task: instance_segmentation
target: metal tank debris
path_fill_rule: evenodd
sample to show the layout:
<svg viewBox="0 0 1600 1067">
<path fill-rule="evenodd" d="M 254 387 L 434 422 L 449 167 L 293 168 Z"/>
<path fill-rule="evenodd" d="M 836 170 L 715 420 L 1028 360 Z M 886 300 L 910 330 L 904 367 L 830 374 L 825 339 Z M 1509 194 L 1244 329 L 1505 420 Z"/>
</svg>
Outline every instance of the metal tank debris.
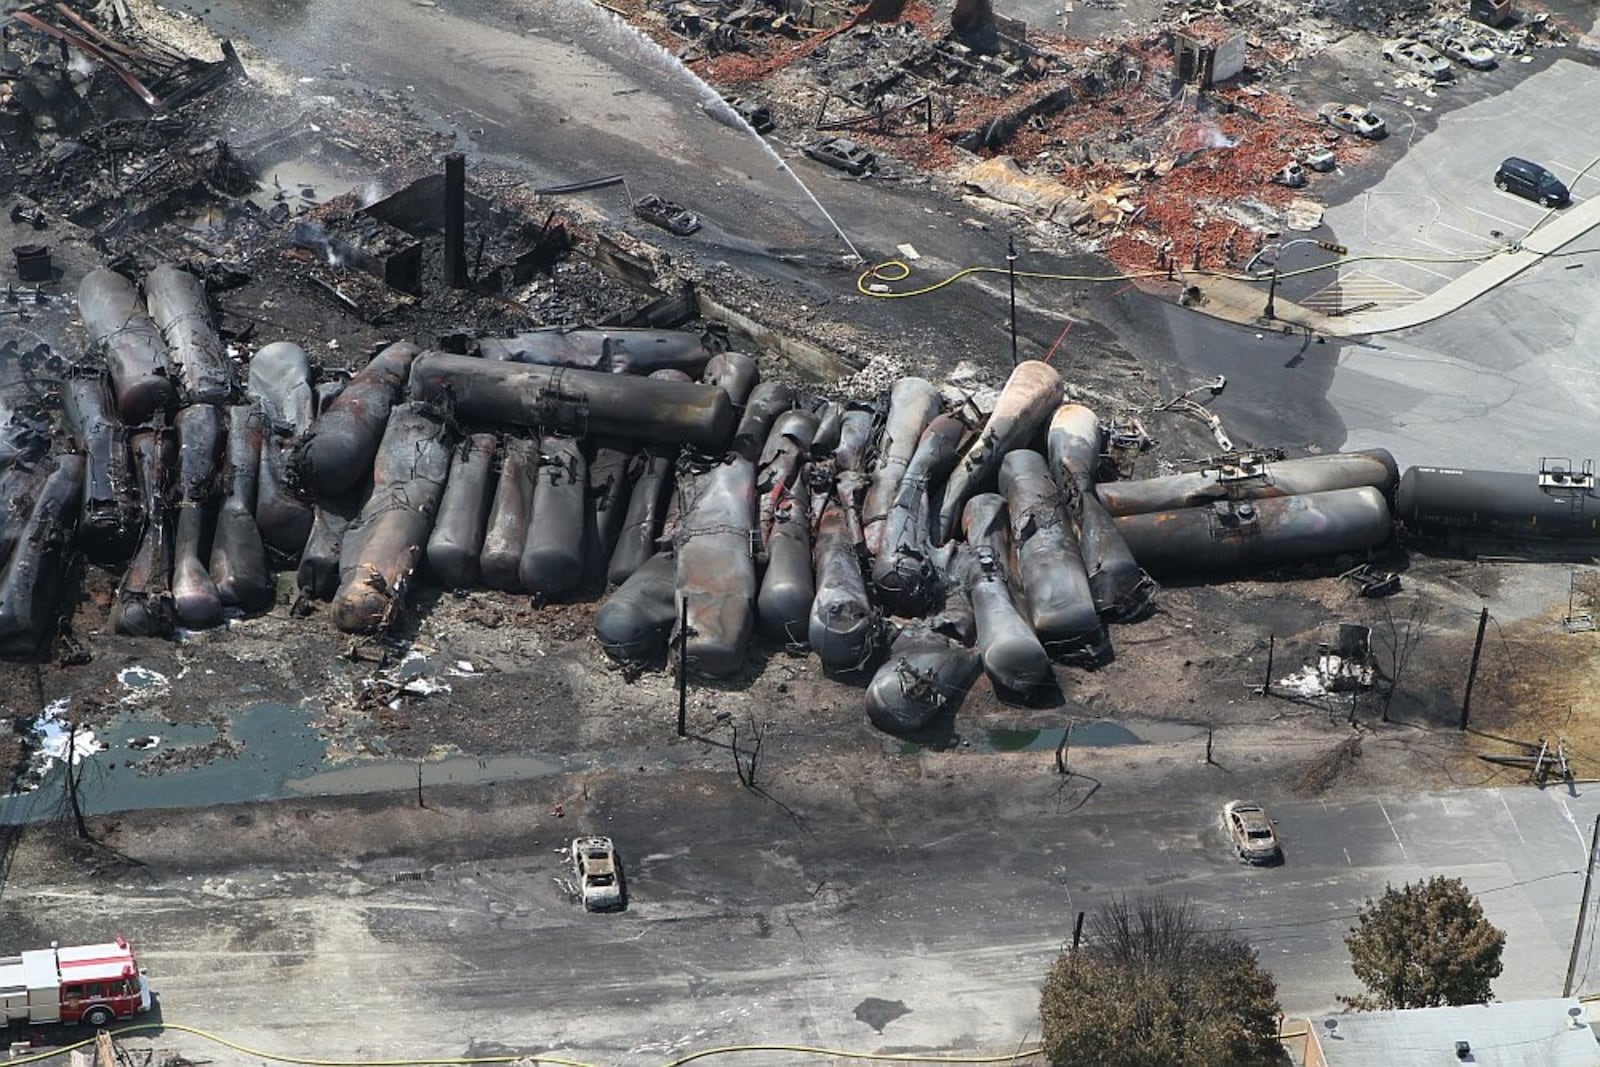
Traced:
<svg viewBox="0 0 1600 1067">
<path fill-rule="evenodd" d="M 112 617 L 118 632 L 161 636 L 274 606 L 273 568 L 296 567 L 302 606 L 329 599 L 332 625 L 354 635 L 386 632 L 405 614 L 418 581 L 458 590 L 480 586 L 549 601 L 602 599 L 593 626 L 604 653 L 634 670 L 652 666 L 676 646 L 688 671 L 716 678 L 738 675 L 759 640 L 816 657 L 826 672 L 862 680 L 868 719 L 887 729 L 915 733 L 957 706 L 981 669 L 1008 700 L 1049 684 L 1063 663 L 1092 668 L 1115 655 L 1109 624 L 1138 618 L 1156 593 L 1147 571 L 1193 581 L 1214 573 L 1257 573 L 1363 554 L 1388 541 L 1395 463 L 1381 450 L 1289 460 L 1230 454 L 1196 472 L 1134 481 L 1101 479 L 1118 444 L 1049 363 L 1022 361 L 986 406 L 947 396 L 930 380 L 904 376 L 871 401 L 846 401 L 762 376 L 757 360 L 688 332 L 572 330 L 470 342 L 477 356 L 426 350 L 406 340 L 387 343 L 351 378 L 317 382 L 311 359 L 294 343 L 262 344 L 247 362 L 245 401 L 225 407 L 191 397 L 234 395 L 193 276 L 165 264 L 148 274 L 148 289 L 105 269 L 86 279 L 82 315 L 98 345 L 66 381 L 67 410 L 86 459 L 64 454 L 10 554 L 19 597 L 11 649 L 38 647 L 66 533 L 125 569 Z M 165 292 L 167 331 L 201 374 L 178 390 L 169 388 L 163 334 L 143 311 L 150 292 Z M 108 326 L 112 310 L 134 327 L 126 338 Z"/>
<path fill-rule="evenodd" d="M 661 284 L 647 302 L 617 300 L 585 274 L 572 300 L 557 294 L 556 274 L 601 262 L 659 283 L 648 247 L 585 233 L 572 217 L 503 187 L 466 189 L 461 158 L 393 144 L 429 165 L 368 191 L 266 189 L 265 206 L 226 205 L 227 226 L 189 230 L 179 257 L 167 231 L 142 248 L 115 205 L 149 206 L 116 169 L 84 182 L 75 203 L 34 168 L 40 203 L 96 228 L 108 264 L 76 285 L 90 349 L 65 378 L 60 400 L 83 459 L 72 542 L 117 575 L 114 629 L 160 636 L 282 606 L 275 573 L 293 568 L 305 625 L 382 633 L 413 607 L 417 585 L 594 604 L 593 628 L 607 654 L 637 669 L 681 648 L 690 671 L 735 678 L 774 645 L 865 684 L 870 719 L 909 732 L 956 708 L 982 668 L 1011 696 L 1049 685 L 1067 663 L 1093 666 L 1114 655 L 1119 631 L 1156 603 L 1152 572 L 1173 583 L 1350 566 L 1388 540 L 1397 472 L 1383 451 L 1297 458 L 1231 453 L 1188 473 L 1134 481 L 1116 476 L 1129 422 L 1136 414 L 1093 392 L 1075 393 L 1070 362 L 1025 361 L 980 405 L 926 374 L 886 374 L 861 395 L 838 395 L 697 320 L 693 292 Z M 991 197 L 1032 179 L 1052 220 L 1102 238 L 1138 241 L 1179 223 L 1173 196 L 1200 189 L 1218 203 L 1294 115 L 1274 98 L 1233 94 L 1238 32 L 1223 20 L 1184 16 L 1180 34 L 1109 41 L 1095 50 L 1001 18 L 918 31 L 916 5 L 878 4 L 872 17 L 779 28 L 724 4 L 710 21 L 678 25 L 684 35 L 744 44 L 706 64 L 825 71 L 833 81 L 816 120 L 888 155 L 924 163 L 959 140 L 994 156 L 978 179 Z M 339 356 L 211 306 L 216 295 L 241 284 L 266 225 L 279 225 L 272 261 L 325 303 L 377 325 Z M 156 163 L 226 191 L 275 145 L 329 147 L 322 111 L 245 137 L 237 147 L 199 144 L 200 121 L 179 107 L 160 125 L 117 127 Z M 12 559 L 57 462 L 43 442 L 7 436 L 5 555 Z M 1208 110 L 1163 82 L 1183 62 L 1209 75 L 1215 138 L 1188 129 Z M 63 171 L 100 168 L 111 127 L 90 123 Z M 1401 488 L 1408 533 L 1444 526 L 1429 495 Z M 1220 230 L 1194 236 L 1207 260 L 1220 250 Z M 482 236 L 479 258 L 463 245 L 463 226 Z M 1280 61 L 1253 44 L 1245 65 Z M 584 264 L 562 260 L 579 240 Z"/>
</svg>

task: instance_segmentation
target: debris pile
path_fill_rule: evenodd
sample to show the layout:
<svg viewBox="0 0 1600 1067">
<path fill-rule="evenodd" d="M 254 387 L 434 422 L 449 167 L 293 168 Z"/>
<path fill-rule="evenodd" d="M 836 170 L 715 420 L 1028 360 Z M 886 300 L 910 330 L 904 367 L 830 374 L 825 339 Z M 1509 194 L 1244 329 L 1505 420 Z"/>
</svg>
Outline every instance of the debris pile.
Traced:
<svg viewBox="0 0 1600 1067">
<path fill-rule="evenodd" d="M 702 74 L 726 85 L 773 77 L 791 124 L 806 122 L 820 130 L 850 129 L 857 138 L 919 169 L 949 169 L 968 155 L 1009 158 L 1023 181 L 1059 187 L 1041 214 L 1128 268 L 1148 270 L 1180 266 L 1228 266 L 1254 249 L 1261 231 L 1281 228 L 1293 193 L 1272 178 L 1286 167 L 1332 146 L 1344 163 L 1356 163 L 1367 151 L 1362 142 L 1322 126 L 1284 99 L 1251 83 L 1280 61 L 1259 47 L 1250 54 L 1259 66 L 1238 83 L 1203 92 L 1199 85 L 1217 71 L 1210 59 L 1228 45 L 1243 64 L 1243 30 L 1214 16 L 1182 18 L 1183 40 L 1208 63 L 1180 71 L 1170 30 L 1092 42 L 1028 32 L 1021 24 L 1007 23 L 991 51 L 976 48 L 952 28 L 911 4 L 897 21 L 856 23 L 799 41 L 750 39 L 741 55 L 701 63 Z"/>
<path fill-rule="evenodd" d="M 1361 137 L 1332 128 L 1270 88 L 1273 79 L 1339 36 L 1333 23 L 1436 41 L 1469 33 L 1505 56 L 1565 38 L 1555 20 L 1537 14 L 1505 32 L 1462 20 L 1459 11 L 1425 0 L 1250 9 L 1169 2 L 1160 26 L 1133 35 L 1082 41 L 996 16 L 987 4 L 958 4 L 951 20 L 935 19 L 925 4 L 881 2 L 868 5 L 851 21 L 821 18 L 810 27 L 753 3 L 694 4 L 665 0 L 666 22 L 644 22 L 650 31 L 673 46 L 712 83 L 748 90 L 762 79 L 786 112 L 783 125 L 848 130 L 870 147 L 921 170 L 968 171 L 971 155 L 1010 158 L 1025 179 L 1062 187 L 1045 214 L 1081 245 L 1135 271 L 1238 267 L 1268 232 L 1298 227 L 1319 214 L 1296 203 L 1295 189 L 1316 182 L 1315 172 L 1359 164 L 1371 148 Z M 1062 216 L 1063 198 L 1077 209 Z"/>
<path fill-rule="evenodd" d="M 68 379 L 73 446 L 49 457 L 24 433 L 29 463 L 15 465 L 13 545 L 0 577 L 0 648 L 26 656 L 51 643 L 74 548 L 124 571 L 110 617 L 115 631 L 147 637 L 221 625 L 231 614 L 265 611 L 275 603 L 274 567 L 296 567 L 303 615 L 324 599 L 332 625 L 354 635 L 388 631 L 406 612 L 418 580 L 454 588 L 481 585 L 550 602 L 591 598 L 614 586 L 594 623 L 606 652 L 634 668 L 660 659 L 674 639 L 688 668 L 715 677 L 743 670 L 754 635 L 815 652 L 829 673 L 868 679 L 868 713 L 885 729 L 914 732 L 956 705 L 981 666 L 1001 693 L 1025 693 L 1049 681 L 1053 659 L 1093 666 L 1111 654 L 1104 621 L 1138 618 L 1155 590 L 1145 571 L 1191 575 L 1295 567 L 1336 556 L 1337 570 L 1389 539 L 1393 460 L 1378 451 L 1269 464 L 1248 458 L 1193 475 L 1099 484 L 1107 442 L 1094 412 L 1065 400 L 1059 372 L 1037 360 L 1020 363 L 986 414 L 965 403 L 950 409 L 933 383 L 906 376 L 872 404 L 844 403 L 762 378 L 755 360 L 703 335 L 654 330 L 541 330 L 470 340 L 464 355 L 391 342 L 348 380 L 313 384 L 307 354 L 285 341 L 262 346 L 239 377 L 222 354 L 198 279 L 165 264 L 135 283 L 105 268 L 91 272 L 80 286 L 79 305 L 94 348 Z"/>
</svg>

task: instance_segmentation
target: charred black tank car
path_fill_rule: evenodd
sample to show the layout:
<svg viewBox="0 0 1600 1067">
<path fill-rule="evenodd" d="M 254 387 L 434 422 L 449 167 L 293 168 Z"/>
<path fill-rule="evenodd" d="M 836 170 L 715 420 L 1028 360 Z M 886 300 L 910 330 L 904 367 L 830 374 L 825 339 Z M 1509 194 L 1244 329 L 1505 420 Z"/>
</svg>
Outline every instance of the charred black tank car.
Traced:
<svg viewBox="0 0 1600 1067">
<path fill-rule="evenodd" d="M 1412 466 L 1404 472 L 1396 497 L 1396 510 L 1407 540 L 1451 544 L 1478 542 L 1600 542 L 1600 496 L 1596 492 L 1592 462 L 1575 471 L 1567 460 L 1546 460 L 1538 471 L 1510 472 Z"/>
</svg>

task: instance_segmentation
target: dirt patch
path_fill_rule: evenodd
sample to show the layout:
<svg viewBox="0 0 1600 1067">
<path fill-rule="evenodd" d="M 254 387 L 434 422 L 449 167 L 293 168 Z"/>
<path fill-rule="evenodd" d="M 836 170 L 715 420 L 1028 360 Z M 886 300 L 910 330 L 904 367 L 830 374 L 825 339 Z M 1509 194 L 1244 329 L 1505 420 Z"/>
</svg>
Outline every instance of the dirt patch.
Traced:
<svg viewBox="0 0 1600 1067">
<path fill-rule="evenodd" d="M 1362 753 L 1362 742 L 1360 736 L 1352 736 L 1340 742 L 1330 751 L 1307 761 L 1294 786 L 1294 792 L 1300 796 L 1310 797 L 1322 795 L 1342 780 L 1354 768 Z"/>
</svg>

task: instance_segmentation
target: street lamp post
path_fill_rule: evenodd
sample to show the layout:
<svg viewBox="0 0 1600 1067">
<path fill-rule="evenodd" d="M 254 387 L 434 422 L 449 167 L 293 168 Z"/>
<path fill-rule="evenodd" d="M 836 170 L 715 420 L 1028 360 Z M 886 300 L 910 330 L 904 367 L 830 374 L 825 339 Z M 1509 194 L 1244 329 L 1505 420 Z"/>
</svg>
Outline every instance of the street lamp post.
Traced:
<svg viewBox="0 0 1600 1067">
<path fill-rule="evenodd" d="M 1015 263 L 1018 257 L 1014 242 L 1014 236 L 1008 236 L 1008 250 L 1007 255 L 1010 295 L 1010 324 L 1012 359 L 1014 368 L 1018 363 L 1018 350 L 1016 308 L 1016 284 Z"/>
<path fill-rule="evenodd" d="M 1294 246 L 1308 244 L 1316 246 L 1340 256 L 1348 254 L 1348 247 L 1319 239 L 1301 238 L 1267 245 L 1256 254 L 1246 266 L 1246 273 L 1250 271 L 1261 257 L 1271 254 L 1271 273 L 1269 279 L 1269 291 L 1263 314 L 1265 320 L 1274 321 L 1276 317 L 1275 295 L 1279 277 L 1279 267 L 1283 253 Z"/>
</svg>

